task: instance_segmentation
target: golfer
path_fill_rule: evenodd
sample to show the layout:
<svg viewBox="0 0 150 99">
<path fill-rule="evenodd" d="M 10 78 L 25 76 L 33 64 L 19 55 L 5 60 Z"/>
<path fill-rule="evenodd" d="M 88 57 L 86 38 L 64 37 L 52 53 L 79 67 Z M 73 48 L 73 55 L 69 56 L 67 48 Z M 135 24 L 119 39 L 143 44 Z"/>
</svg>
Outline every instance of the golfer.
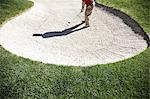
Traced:
<svg viewBox="0 0 150 99">
<path fill-rule="evenodd" d="M 91 26 L 89 24 L 89 16 L 91 15 L 94 5 L 94 0 L 82 0 L 82 7 L 81 12 L 85 11 L 84 10 L 85 5 L 86 5 L 85 16 L 85 21 L 86 27 L 87 27 Z"/>
</svg>

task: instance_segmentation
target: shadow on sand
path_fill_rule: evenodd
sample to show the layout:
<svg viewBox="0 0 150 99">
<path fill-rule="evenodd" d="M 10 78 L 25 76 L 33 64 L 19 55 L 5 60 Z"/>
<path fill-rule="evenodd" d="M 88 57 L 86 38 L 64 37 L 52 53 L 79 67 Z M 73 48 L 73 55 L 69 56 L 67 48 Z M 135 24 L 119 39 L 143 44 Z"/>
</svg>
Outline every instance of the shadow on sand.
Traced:
<svg viewBox="0 0 150 99">
<path fill-rule="evenodd" d="M 69 28 L 62 31 L 57 31 L 47 32 L 43 34 L 33 34 L 33 36 L 42 36 L 44 38 L 54 37 L 59 36 L 64 36 L 70 34 L 74 32 L 79 31 L 83 29 L 88 28 L 86 27 L 85 26 L 78 29 L 75 29 L 78 27 L 84 23 L 85 23 L 84 20 L 83 22 L 74 26 Z"/>
</svg>

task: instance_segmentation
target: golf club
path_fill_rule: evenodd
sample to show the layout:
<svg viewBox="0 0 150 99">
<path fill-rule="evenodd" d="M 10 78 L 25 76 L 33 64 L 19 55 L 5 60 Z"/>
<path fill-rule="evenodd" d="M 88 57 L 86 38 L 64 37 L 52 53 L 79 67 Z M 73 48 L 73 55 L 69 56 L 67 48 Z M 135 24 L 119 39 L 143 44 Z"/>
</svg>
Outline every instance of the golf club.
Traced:
<svg viewBox="0 0 150 99">
<path fill-rule="evenodd" d="M 81 12 L 79 13 L 75 16 L 75 17 L 71 19 L 72 20 L 68 22 L 67 25 L 71 24 L 73 20 L 76 20 L 74 19 L 78 18 L 82 21 L 81 17 L 80 16 Z"/>
</svg>

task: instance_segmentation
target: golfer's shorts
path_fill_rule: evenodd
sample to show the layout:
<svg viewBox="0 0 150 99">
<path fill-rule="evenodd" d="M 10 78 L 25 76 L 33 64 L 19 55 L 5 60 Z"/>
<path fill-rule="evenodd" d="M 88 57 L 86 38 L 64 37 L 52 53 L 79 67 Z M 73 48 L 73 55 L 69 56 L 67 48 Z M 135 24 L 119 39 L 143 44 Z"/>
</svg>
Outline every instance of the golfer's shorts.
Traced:
<svg viewBox="0 0 150 99">
<path fill-rule="evenodd" d="M 85 15 L 89 16 L 90 15 L 91 15 L 94 5 L 92 3 L 90 6 L 89 4 L 86 8 Z"/>
</svg>

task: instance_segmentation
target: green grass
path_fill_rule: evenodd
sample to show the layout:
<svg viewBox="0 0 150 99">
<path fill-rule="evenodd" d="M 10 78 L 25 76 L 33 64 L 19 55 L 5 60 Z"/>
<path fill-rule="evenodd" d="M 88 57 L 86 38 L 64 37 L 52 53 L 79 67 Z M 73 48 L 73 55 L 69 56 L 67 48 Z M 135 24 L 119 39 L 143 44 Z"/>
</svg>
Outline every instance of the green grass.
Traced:
<svg viewBox="0 0 150 99">
<path fill-rule="evenodd" d="M 99 2 L 103 4 L 108 6 L 113 7 L 122 11 L 128 14 L 129 15 L 139 23 L 146 33 L 150 34 L 150 0 L 96 0 Z"/>
<path fill-rule="evenodd" d="M 33 4 L 33 3 L 26 0 L 0 0 L 0 24 L 1 26 L 3 22 L 6 21 L 12 17 L 16 16 L 15 15 L 20 13 L 26 9 L 32 6 Z"/>
<path fill-rule="evenodd" d="M 71 99 L 69 98 L 76 99 L 97 99 L 95 98 L 102 99 L 148 99 L 150 94 L 150 81 L 149 83 L 150 77 L 149 73 L 150 67 L 150 48 L 135 57 L 119 62 L 112 64 L 102 65 L 98 65 L 91 67 L 84 68 L 82 67 L 68 67 L 46 64 L 38 62 L 31 61 L 27 59 L 22 58 L 12 54 L 7 51 L 0 46 L 0 99 Z M 29 2 L 25 2 L 25 1 L 20 4 L 25 5 Z M 22 0 L 15 0 L 14 4 Z M 13 9 L 20 13 L 18 8 Z M 4 22 L 3 18 L 0 18 L 1 22 Z M 1 9 L 2 13 L 4 11 Z M 7 14 L 4 15 L 7 16 Z M 11 17 L 6 17 L 9 18 Z"/>
<path fill-rule="evenodd" d="M 0 65 L 1 63 L 0 70 L 0 93 L 1 99 L 13 98 L 16 99 L 20 98 L 21 99 L 26 99 L 30 97 L 31 99 L 36 98 L 42 99 L 43 98 L 63 99 L 65 98 L 86 99 L 97 98 L 112 99 L 116 99 L 118 98 L 125 99 L 125 97 L 131 99 L 135 99 L 148 98 L 149 90 L 150 86 L 149 79 L 150 49 L 147 50 L 141 54 L 131 59 L 116 63 L 112 64 L 104 65 L 99 65 L 92 67 L 85 68 L 77 67 L 67 67 L 52 65 L 43 64 L 38 62 L 34 62 L 27 59 L 24 59 L 11 54 L 6 51 L 0 46 Z"/>
</svg>

